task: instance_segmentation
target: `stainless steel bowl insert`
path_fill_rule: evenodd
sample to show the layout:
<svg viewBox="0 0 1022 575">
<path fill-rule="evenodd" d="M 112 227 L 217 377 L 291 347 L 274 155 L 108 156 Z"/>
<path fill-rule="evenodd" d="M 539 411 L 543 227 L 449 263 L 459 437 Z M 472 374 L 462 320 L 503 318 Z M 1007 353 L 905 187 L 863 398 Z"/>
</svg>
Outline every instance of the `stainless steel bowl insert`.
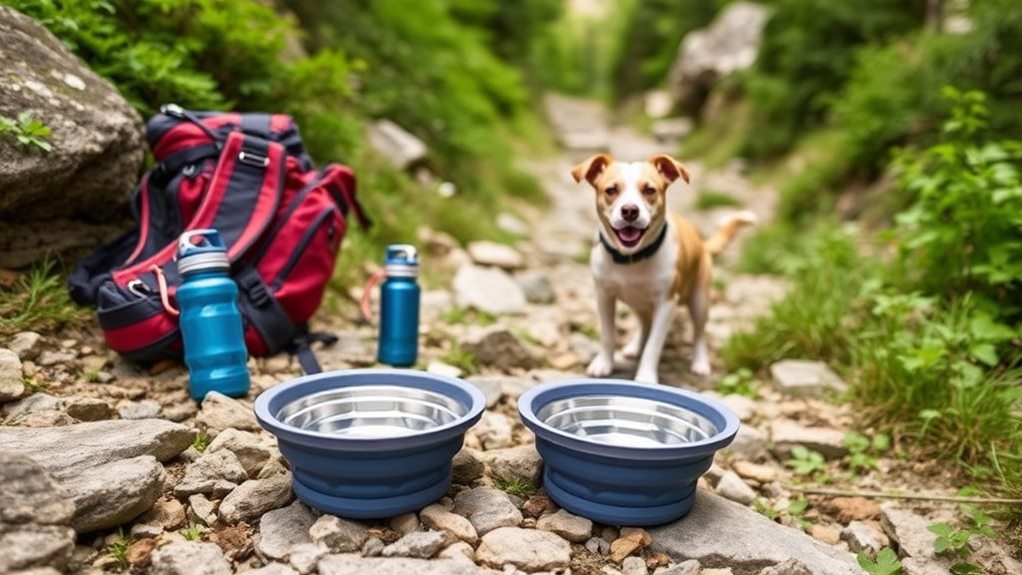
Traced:
<svg viewBox="0 0 1022 575">
<path fill-rule="evenodd" d="M 554 428 L 595 442 L 626 447 L 647 447 L 676 446 L 705 440 L 719 433 L 718 428 L 708 419 L 692 411 L 673 404 L 643 398 L 612 395 L 586 395 L 554 401 L 543 406 L 536 414 L 539 420 Z"/>
<path fill-rule="evenodd" d="M 398 437 L 412 435 L 454 422 L 467 413 L 467 408 L 450 397 L 424 389 L 391 385 L 360 385 L 327 390 L 302 397 L 283 406 L 276 413 L 277 419 L 283 423 L 300 429 L 348 437 L 373 438 Z"/>
</svg>

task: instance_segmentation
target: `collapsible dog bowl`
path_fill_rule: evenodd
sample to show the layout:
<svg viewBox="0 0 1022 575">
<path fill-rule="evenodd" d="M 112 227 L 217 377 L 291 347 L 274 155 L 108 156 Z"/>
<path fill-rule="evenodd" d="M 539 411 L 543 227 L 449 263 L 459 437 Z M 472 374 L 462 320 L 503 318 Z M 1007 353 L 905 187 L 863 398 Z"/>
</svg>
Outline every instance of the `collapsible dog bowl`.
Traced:
<svg viewBox="0 0 1022 575">
<path fill-rule="evenodd" d="M 608 524 L 636 526 L 663 524 L 685 515 L 693 504 L 697 480 L 712 464 L 714 453 L 730 444 L 739 429 L 739 419 L 722 404 L 685 390 L 618 380 L 569 380 L 548 383 L 531 389 L 520 397 L 518 405 L 523 422 L 536 434 L 536 446 L 544 461 L 544 486 L 547 493 L 557 504 L 571 512 Z"/>
<path fill-rule="evenodd" d="M 465 431 L 480 419 L 486 398 L 477 388 L 460 380 L 417 371 L 364 369 L 323 373 L 301 377 L 272 388 L 260 395 L 255 402 L 255 412 L 260 425 L 277 437 L 280 452 L 291 464 L 297 497 L 314 508 L 348 518 L 380 518 L 417 510 L 440 499 L 449 487 L 452 459 L 462 446 Z"/>
</svg>

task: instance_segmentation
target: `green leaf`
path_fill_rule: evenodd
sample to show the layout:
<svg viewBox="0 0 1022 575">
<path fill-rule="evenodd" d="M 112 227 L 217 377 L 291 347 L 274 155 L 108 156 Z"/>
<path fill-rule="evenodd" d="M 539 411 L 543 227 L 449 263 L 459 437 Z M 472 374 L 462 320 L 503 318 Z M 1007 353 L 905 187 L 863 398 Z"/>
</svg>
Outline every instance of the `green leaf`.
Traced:
<svg viewBox="0 0 1022 575">
<path fill-rule="evenodd" d="M 976 565 L 966 562 L 960 562 L 953 565 L 949 570 L 955 575 L 971 575 L 976 574 L 981 575 L 984 573 L 983 569 Z"/>
<path fill-rule="evenodd" d="M 872 446 L 874 450 L 881 453 L 885 452 L 889 450 L 891 445 L 890 437 L 886 434 L 881 433 L 874 436 L 872 442 Z"/>
<path fill-rule="evenodd" d="M 929 525 L 927 529 L 931 532 L 941 537 L 948 537 L 952 534 L 953 530 L 949 524 L 945 522 L 940 522 Z"/>
<path fill-rule="evenodd" d="M 980 343 L 971 346 L 969 351 L 971 356 L 977 360 L 982 362 L 990 366 L 996 366 L 998 363 L 998 357 L 995 346 L 989 343 Z"/>
</svg>

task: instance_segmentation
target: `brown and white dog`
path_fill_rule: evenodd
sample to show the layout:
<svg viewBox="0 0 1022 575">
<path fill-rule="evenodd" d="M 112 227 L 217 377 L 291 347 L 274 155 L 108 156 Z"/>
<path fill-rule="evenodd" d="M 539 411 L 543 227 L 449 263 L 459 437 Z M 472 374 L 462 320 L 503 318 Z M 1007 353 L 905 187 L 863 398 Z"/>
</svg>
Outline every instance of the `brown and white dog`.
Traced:
<svg viewBox="0 0 1022 575">
<path fill-rule="evenodd" d="M 616 162 L 607 154 L 598 154 L 574 167 L 572 174 L 576 182 L 586 181 L 594 187 L 599 225 L 599 243 L 593 247 L 590 263 L 596 285 L 598 314 L 601 328 L 601 350 L 586 370 L 591 377 L 606 377 L 612 372 L 614 365 L 616 301 L 621 300 L 633 310 L 639 319 L 640 329 L 623 350 L 625 357 L 640 358 L 635 380 L 658 383 L 658 366 L 662 350 L 679 302 L 687 305 L 693 326 L 693 355 L 691 371 L 699 375 L 710 374 L 710 363 L 704 331 L 708 315 L 713 256 L 723 250 L 741 227 L 756 222 L 752 212 L 740 212 L 727 218 L 712 237 L 704 241 L 694 226 L 679 215 L 668 214 L 666 196 L 668 187 L 679 178 L 689 183 L 689 171 L 669 155 L 655 155 L 645 162 Z"/>
</svg>

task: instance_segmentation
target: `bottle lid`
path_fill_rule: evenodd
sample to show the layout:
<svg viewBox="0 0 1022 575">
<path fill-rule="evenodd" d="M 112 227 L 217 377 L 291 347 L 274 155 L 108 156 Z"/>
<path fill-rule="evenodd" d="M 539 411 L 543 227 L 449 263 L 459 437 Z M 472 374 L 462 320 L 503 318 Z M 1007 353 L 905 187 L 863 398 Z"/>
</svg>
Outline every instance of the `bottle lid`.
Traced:
<svg viewBox="0 0 1022 575">
<path fill-rule="evenodd" d="M 185 275 L 201 271 L 216 270 L 228 270 L 230 265 L 225 246 L 217 230 L 213 229 L 199 229 L 189 231 L 182 234 L 179 239 L 176 258 L 179 273 Z"/>
<path fill-rule="evenodd" d="M 406 244 L 394 244 L 387 247 L 384 265 L 385 274 L 389 277 L 417 277 L 419 269 L 419 260 L 417 250 L 414 246 Z"/>
</svg>

